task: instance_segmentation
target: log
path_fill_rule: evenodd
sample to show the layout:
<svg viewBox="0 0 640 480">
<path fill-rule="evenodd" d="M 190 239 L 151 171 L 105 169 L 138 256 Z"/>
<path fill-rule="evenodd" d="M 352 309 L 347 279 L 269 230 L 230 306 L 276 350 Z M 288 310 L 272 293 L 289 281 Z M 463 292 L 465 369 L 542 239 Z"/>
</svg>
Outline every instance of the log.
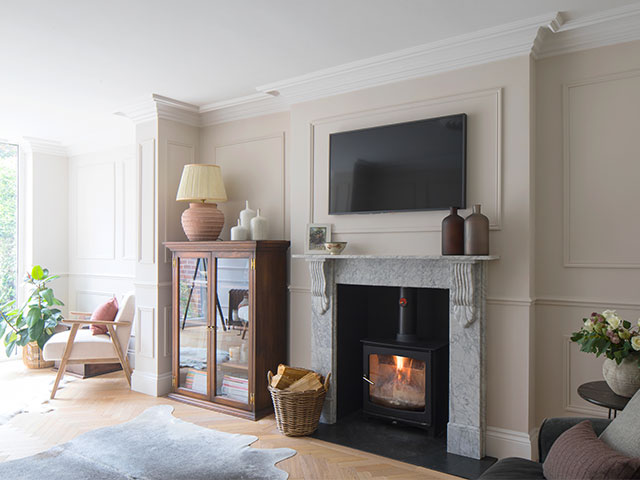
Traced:
<svg viewBox="0 0 640 480">
<path fill-rule="evenodd" d="M 302 392 L 311 390 L 316 391 L 323 388 L 320 375 L 314 372 L 309 372 L 301 378 L 297 380 L 285 389 L 288 391 Z"/>
<path fill-rule="evenodd" d="M 309 370 L 300 368 L 292 367 L 283 364 L 279 364 L 277 371 L 277 374 L 272 377 L 271 386 L 274 388 L 282 389 L 286 389 L 296 381 L 303 377 L 311 371 Z"/>
<path fill-rule="evenodd" d="M 296 380 L 300 379 L 311 371 L 307 369 L 292 367 L 283 364 L 279 364 L 277 374 L 280 375 L 284 375 L 292 378 Z"/>
</svg>

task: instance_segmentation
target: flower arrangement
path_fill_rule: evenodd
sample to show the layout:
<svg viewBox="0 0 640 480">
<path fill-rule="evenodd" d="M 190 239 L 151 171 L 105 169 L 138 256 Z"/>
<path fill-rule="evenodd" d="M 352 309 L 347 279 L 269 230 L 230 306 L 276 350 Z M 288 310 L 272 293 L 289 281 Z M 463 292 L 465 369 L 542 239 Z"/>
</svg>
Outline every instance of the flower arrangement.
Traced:
<svg viewBox="0 0 640 480">
<path fill-rule="evenodd" d="M 640 318 L 637 325 L 632 328 L 632 324 L 628 321 L 624 320 L 613 310 L 606 310 L 601 313 L 593 312 L 589 318 L 585 318 L 582 328 L 571 335 L 571 340 L 581 345 L 580 351 L 594 353 L 598 356 L 603 354 L 608 358 L 615 361 L 619 365 L 628 356 L 640 351 Z M 637 364 L 640 368 L 640 358 Z"/>
</svg>

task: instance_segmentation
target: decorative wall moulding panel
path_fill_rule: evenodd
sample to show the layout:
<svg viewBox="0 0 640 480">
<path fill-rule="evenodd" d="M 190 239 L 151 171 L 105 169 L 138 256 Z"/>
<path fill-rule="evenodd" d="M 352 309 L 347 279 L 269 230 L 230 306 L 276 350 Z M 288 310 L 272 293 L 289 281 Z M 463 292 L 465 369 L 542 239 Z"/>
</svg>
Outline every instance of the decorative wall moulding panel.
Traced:
<svg viewBox="0 0 640 480">
<path fill-rule="evenodd" d="M 136 343 L 136 354 L 151 359 L 155 358 L 155 346 L 156 342 L 155 335 L 155 309 L 152 307 L 137 306 Z"/>
<path fill-rule="evenodd" d="M 142 142 L 138 145 L 138 173 L 137 177 L 138 189 L 138 197 L 137 201 L 138 207 L 138 262 L 144 264 L 153 264 L 155 261 L 156 242 L 155 241 L 156 222 L 155 215 L 155 186 L 156 182 L 155 161 L 155 139 L 149 139 Z"/>
<path fill-rule="evenodd" d="M 285 238 L 286 228 L 286 190 L 285 185 L 286 163 L 285 131 L 268 135 L 243 139 L 215 146 L 215 163 L 222 168 L 227 195 L 231 200 L 219 206 L 225 215 L 225 227 L 222 234 L 228 238 L 229 227 L 235 225 L 239 213 L 245 206 L 244 200 L 249 200 L 251 208 L 260 208 L 262 216 L 266 217 L 269 222 L 269 238 Z M 253 171 L 251 176 L 245 175 L 248 170 Z M 256 164 L 256 158 L 261 160 Z"/>
<path fill-rule="evenodd" d="M 476 202 L 482 204 L 484 213 L 489 217 L 491 230 L 501 230 L 502 224 L 502 88 L 486 90 L 351 113 L 315 120 L 309 124 L 310 134 L 309 223 L 333 223 L 333 232 L 338 234 L 404 233 L 439 232 L 445 211 L 427 212 L 401 212 L 360 215 L 328 215 L 329 171 L 329 135 L 333 133 L 465 112 L 468 116 L 467 159 L 467 178 L 475 180 L 467 184 L 467 199 L 468 207 Z"/>
<path fill-rule="evenodd" d="M 172 354 L 172 305 L 162 307 L 163 314 L 162 329 L 164 338 L 163 345 L 163 357 L 170 357 Z"/>
<path fill-rule="evenodd" d="M 122 240 L 121 258 L 124 260 L 136 260 L 136 255 L 135 251 L 137 241 L 136 236 L 137 232 L 136 221 L 136 211 L 130 206 L 135 205 L 137 196 L 136 167 L 135 157 L 131 156 L 126 158 L 122 163 L 122 209 L 121 213 L 123 221 L 122 230 Z"/>
<path fill-rule="evenodd" d="M 564 267 L 603 268 L 640 268 L 640 252 L 636 240 L 640 235 L 640 225 L 633 220 L 633 213 L 628 206 L 640 204 L 640 191 L 637 187 L 637 180 L 640 176 L 640 146 L 637 141 L 637 113 L 640 108 L 636 93 L 640 90 L 640 69 L 592 78 L 563 85 L 563 141 L 564 183 L 563 187 L 564 241 Z"/>
<path fill-rule="evenodd" d="M 72 207 L 75 211 L 76 249 L 76 259 L 115 260 L 116 236 L 116 166 L 114 162 L 86 164 L 78 168 L 75 177 L 75 194 L 76 202 Z"/>
<path fill-rule="evenodd" d="M 111 299 L 115 293 L 111 292 L 101 291 L 83 290 L 76 290 L 75 295 L 75 303 L 74 310 L 85 312 L 92 312 L 101 304 Z"/>
<path fill-rule="evenodd" d="M 577 392 L 577 388 L 585 382 L 594 380 L 594 371 L 598 373 L 601 369 L 603 358 L 596 358 L 595 355 L 585 353 L 580 351 L 578 345 L 571 342 L 569 334 L 562 337 L 563 343 L 563 381 L 564 385 L 563 406 L 565 411 L 573 413 L 578 413 L 585 416 L 606 417 L 605 413 L 605 409 L 591 406 L 584 400 L 580 398 Z M 576 364 L 582 364 L 585 363 L 591 363 L 589 367 L 583 367 L 581 372 Z M 594 368 L 595 364 L 599 368 Z"/>
</svg>

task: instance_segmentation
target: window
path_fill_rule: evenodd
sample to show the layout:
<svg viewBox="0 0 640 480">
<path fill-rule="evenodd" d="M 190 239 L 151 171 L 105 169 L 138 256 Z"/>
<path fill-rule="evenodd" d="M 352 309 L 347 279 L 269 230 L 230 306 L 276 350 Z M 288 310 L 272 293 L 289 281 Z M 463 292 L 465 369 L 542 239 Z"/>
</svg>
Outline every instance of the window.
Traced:
<svg viewBox="0 0 640 480">
<path fill-rule="evenodd" d="M 17 227 L 18 193 L 17 189 L 18 181 L 18 145 L 0 143 L 0 303 L 15 299 L 17 294 L 17 258 L 18 250 Z"/>
</svg>

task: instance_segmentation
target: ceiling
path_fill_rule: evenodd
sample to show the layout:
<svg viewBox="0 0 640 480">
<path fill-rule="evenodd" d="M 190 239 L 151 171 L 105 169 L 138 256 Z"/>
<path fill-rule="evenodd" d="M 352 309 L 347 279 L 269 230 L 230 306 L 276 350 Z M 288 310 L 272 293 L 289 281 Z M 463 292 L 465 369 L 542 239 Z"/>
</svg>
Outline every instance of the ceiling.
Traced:
<svg viewBox="0 0 640 480">
<path fill-rule="evenodd" d="M 60 141 L 64 144 L 124 144 L 131 141 L 132 130 L 129 120 L 113 115 L 119 108 L 155 93 L 200 106 L 255 93 L 256 87 L 318 70 L 546 13 L 562 11 L 567 19 L 638 2 L 634 0 L 398 0 L 123 0 L 29 0 L 15 1 L 4 0 L 0 22 L 0 56 L 3 66 L 0 76 L 0 138 L 31 136 Z"/>
</svg>

